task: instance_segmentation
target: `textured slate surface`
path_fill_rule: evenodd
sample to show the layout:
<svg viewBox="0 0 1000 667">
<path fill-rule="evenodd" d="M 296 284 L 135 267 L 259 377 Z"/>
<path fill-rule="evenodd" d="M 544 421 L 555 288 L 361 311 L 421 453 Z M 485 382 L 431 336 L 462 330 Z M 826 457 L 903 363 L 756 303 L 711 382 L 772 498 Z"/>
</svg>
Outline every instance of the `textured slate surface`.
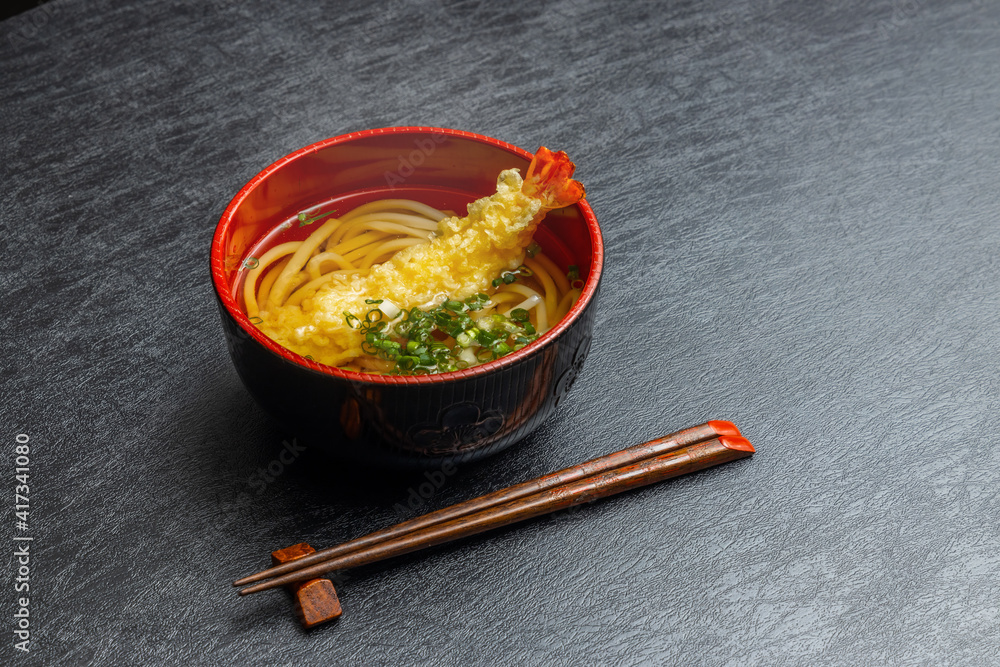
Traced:
<svg viewBox="0 0 1000 667">
<path fill-rule="evenodd" d="M 1 627 L 7 664 L 380 664 L 993 665 L 1000 650 L 1000 459 L 995 426 L 1000 358 L 1000 228 L 1000 5 L 982 1 L 689 2 L 600 4 L 591 2 L 407 3 L 118 2 L 56 0 L 0 24 L 2 319 L 4 540 L 13 545 L 14 435 L 31 436 L 31 653 L 13 650 L 14 558 L 5 559 Z M 315 140 L 359 129 L 405 124 L 455 127 L 494 136 L 532 150 L 541 144 L 568 150 L 606 233 L 607 271 L 590 361 L 552 421 L 514 449 L 446 478 L 424 509 L 450 503 L 710 418 L 732 418 L 759 449 L 755 458 L 419 555 L 348 573 L 338 587 L 346 613 L 337 623 L 306 634 L 296 625 L 283 592 L 237 599 L 227 582 L 266 563 L 268 551 L 303 540 L 322 547 L 389 524 L 423 478 L 390 476 L 366 481 L 305 453 L 268 480 L 258 472 L 278 461 L 285 435 L 254 407 L 229 362 L 211 294 L 207 254 L 214 223 L 238 187 L 273 160 Z"/>
</svg>

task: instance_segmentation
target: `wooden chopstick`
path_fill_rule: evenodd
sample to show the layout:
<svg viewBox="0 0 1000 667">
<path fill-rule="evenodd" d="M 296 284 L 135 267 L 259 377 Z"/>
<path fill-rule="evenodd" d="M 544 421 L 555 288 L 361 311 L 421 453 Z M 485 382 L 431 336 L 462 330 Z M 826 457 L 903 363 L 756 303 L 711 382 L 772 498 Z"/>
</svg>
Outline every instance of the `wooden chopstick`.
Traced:
<svg viewBox="0 0 1000 667">
<path fill-rule="evenodd" d="M 327 549 L 321 550 L 293 562 L 273 567 L 237 580 L 232 584 L 237 587 L 285 574 L 399 537 L 418 530 L 566 484 L 684 447 L 694 443 L 721 436 L 740 437 L 740 430 L 730 421 L 712 420 L 705 423 L 678 431 L 658 439 L 590 460 L 555 472 L 414 518 Z"/>
<path fill-rule="evenodd" d="M 470 514 L 410 532 L 403 536 L 381 542 L 362 550 L 350 552 L 241 589 L 240 596 L 314 578 L 329 571 L 357 567 L 479 533 L 570 507 L 666 479 L 752 455 L 755 449 L 744 437 L 722 436 L 697 443 L 628 465 L 610 470 Z"/>
</svg>

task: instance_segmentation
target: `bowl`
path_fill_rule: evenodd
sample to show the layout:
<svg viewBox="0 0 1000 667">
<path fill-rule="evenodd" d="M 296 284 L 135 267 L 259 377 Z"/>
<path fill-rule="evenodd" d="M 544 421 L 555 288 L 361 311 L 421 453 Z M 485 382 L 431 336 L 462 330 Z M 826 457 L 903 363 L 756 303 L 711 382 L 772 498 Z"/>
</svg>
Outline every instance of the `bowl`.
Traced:
<svg viewBox="0 0 1000 667">
<path fill-rule="evenodd" d="M 561 268 L 576 264 L 584 283 L 579 301 L 559 323 L 533 343 L 500 359 L 454 372 L 415 376 L 376 375 L 349 371 L 320 364 L 280 346 L 256 328 L 241 308 L 239 292 L 242 265 L 257 242 L 302 211 L 323 202 L 352 206 L 385 197 L 417 199 L 431 205 L 464 213 L 466 204 L 495 192 L 499 172 L 516 166 L 524 176 L 533 153 L 492 138 L 457 130 L 423 127 L 394 127 L 347 134 L 312 144 L 278 160 L 249 181 L 227 206 L 218 224 L 211 247 L 211 273 L 228 348 L 240 378 L 255 401 L 290 433 L 308 445 L 340 458 L 366 464 L 430 468 L 475 460 L 496 453 L 524 438 L 543 423 L 569 391 L 582 368 L 591 345 L 595 305 L 603 266 L 603 241 L 596 217 L 586 201 L 547 213 L 534 237 Z"/>
</svg>

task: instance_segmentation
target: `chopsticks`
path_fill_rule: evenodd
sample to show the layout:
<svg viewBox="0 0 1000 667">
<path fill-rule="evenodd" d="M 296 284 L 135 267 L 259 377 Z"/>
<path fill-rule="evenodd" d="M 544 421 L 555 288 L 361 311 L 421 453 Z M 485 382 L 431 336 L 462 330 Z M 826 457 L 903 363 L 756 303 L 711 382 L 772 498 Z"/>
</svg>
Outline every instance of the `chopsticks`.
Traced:
<svg viewBox="0 0 1000 667">
<path fill-rule="evenodd" d="M 400 523 L 396 525 L 237 580 L 233 586 L 251 585 L 239 591 L 241 596 L 310 579 L 327 572 L 368 564 L 570 507 L 676 476 L 749 456 L 755 451 L 731 422 L 714 420 L 638 445 Z"/>
</svg>

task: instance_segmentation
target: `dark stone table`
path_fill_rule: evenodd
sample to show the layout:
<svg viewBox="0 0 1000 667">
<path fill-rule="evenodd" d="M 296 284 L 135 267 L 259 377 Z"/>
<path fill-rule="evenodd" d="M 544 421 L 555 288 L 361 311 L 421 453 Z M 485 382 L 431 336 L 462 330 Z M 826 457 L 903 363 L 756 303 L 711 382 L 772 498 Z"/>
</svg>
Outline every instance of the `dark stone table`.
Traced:
<svg viewBox="0 0 1000 667">
<path fill-rule="evenodd" d="M 984 1 L 875 0 L 633 3 L 559 2 L 307 3 L 56 0 L 0 23 L 0 96 L 2 112 L 3 487 L 6 553 L 30 543 L 30 592 L 16 592 L 19 556 L 6 558 L 1 599 L 4 664 L 352 664 L 986 665 L 1000 655 L 1000 453 L 993 424 L 1000 399 L 1000 4 Z M 299 629 L 284 591 L 238 599 L 228 582 L 267 563 L 269 551 L 301 541 L 324 547 L 394 522 L 424 476 L 390 474 L 364 480 L 307 452 L 280 456 L 289 436 L 259 411 L 238 380 L 227 353 L 209 280 L 208 247 L 217 217 L 242 184 L 271 162 L 301 146 L 345 132 L 394 125 L 427 125 L 477 131 L 531 150 L 542 144 L 570 152 L 606 235 L 607 268 L 591 356 L 572 392 L 542 429 L 512 449 L 446 477 L 423 505 L 430 510 L 714 417 L 734 420 L 759 450 L 755 457 L 543 519 L 354 571 L 338 579 L 344 617 L 309 633 Z M 30 515 L 23 530 L 15 509 L 17 434 L 28 436 Z M 29 654 L 15 648 L 19 597 L 30 593 Z"/>
</svg>

